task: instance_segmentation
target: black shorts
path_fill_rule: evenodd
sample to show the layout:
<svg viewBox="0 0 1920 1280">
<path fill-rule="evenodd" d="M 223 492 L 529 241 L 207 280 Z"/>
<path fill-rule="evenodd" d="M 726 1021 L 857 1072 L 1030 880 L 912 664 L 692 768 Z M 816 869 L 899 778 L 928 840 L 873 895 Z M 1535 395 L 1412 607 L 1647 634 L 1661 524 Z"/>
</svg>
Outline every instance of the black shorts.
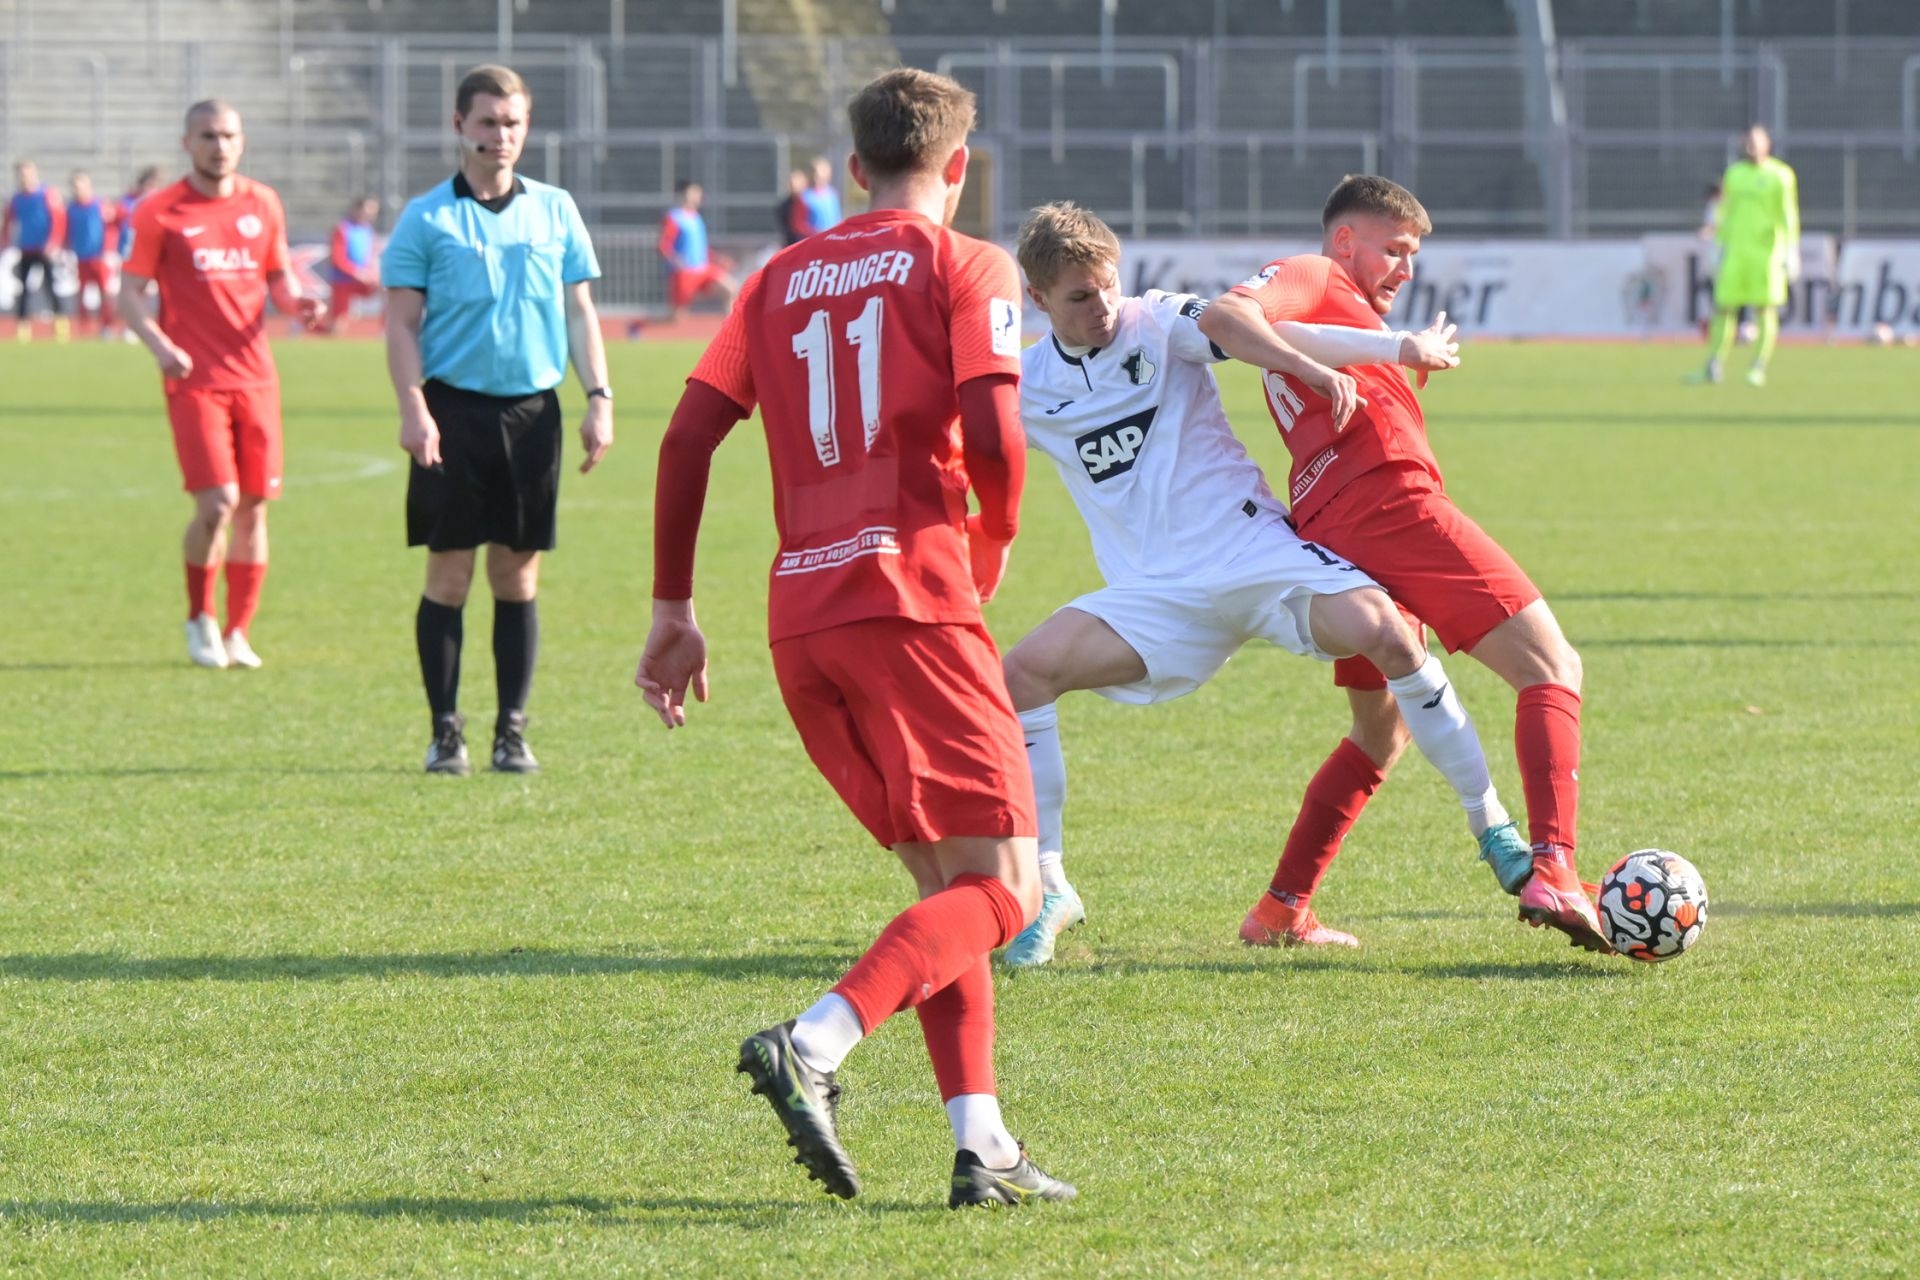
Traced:
<svg viewBox="0 0 1920 1280">
<path fill-rule="evenodd" d="M 558 395 L 551 389 L 526 397 L 497 397 L 466 391 L 430 379 L 422 387 L 427 406 L 440 431 L 441 463 L 430 469 L 412 463 L 406 500 L 407 544 L 437 551 L 467 550 L 491 542 L 522 552 L 551 550 L 555 541 L 562 426 Z"/>
</svg>

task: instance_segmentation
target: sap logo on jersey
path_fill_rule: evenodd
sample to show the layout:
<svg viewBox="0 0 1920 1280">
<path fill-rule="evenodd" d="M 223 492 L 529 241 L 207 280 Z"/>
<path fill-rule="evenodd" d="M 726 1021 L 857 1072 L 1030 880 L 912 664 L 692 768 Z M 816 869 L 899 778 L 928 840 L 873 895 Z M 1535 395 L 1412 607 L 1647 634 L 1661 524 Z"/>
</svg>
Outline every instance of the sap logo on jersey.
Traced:
<svg viewBox="0 0 1920 1280">
<path fill-rule="evenodd" d="M 258 271 L 258 264 L 247 247 L 231 248 L 219 248 L 210 247 L 193 250 L 193 262 L 196 270 L 203 274 L 227 272 Z"/>
<path fill-rule="evenodd" d="M 1157 412 L 1157 405 L 1140 412 L 1077 437 L 1075 443 L 1078 454 L 1090 477 L 1096 484 L 1131 471 Z"/>
</svg>

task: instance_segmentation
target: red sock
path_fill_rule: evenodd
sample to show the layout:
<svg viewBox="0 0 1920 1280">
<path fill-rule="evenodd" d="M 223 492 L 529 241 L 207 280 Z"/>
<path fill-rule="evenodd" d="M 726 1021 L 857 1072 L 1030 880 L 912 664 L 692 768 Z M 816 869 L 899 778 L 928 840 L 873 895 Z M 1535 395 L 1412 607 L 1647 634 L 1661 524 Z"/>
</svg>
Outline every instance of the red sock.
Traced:
<svg viewBox="0 0 1920 1280">
<path fill-rule="evenodd" d="M 984 953 L 971 968 L 915 1008 L 933 1066 L 943 1103 L 963 1094 L 995 1094 L 996 1088 L 993 1060 L 995 1033 L 993 984 L 989 959 Z"/>
<path fill-rule="evenodd" d="M 890 1015 L 928 1000 L 973 967 L 994 948 L 1012 940 L 1024 926 L 1019 904 L 1005 885 L 995 878 L 970 873 L 956 877 L 944 890 L 920 901 L 896 917 L 833 990 L 851 1004 L 869 1035 Z"/>
<path fill-rule="evenodd" d="M 1515 726 L 1516 755 L 1526 801 L 1530 841 L 1536 853 L 1558 849 L 1570 852 L 1576 847 L 1581 698 L 1565 686 L 1545 683 L 1523 688 L 1518 697 Z"/>
<path fill-rule="evenodd" d="M 235 630 L 247 631 L 255 614 L 268 567 L 266 562 L 242 562 L 229 560 L 226 565 L 227 601 L 227 621 L 225 630 L 229 633 Z"/>
<path fill-rule="evenodd" d="M 1304 905 L 1310 898 L 1345 837 L 1385 777 L 1378 767 L 1350 738 L 1343 738 L 1310 782 L 1269 888 L 1274 896 L 1290 906 Z"/>
<path fill-rule="evenodd" d="M 214 588 L 217 565 L 195 565 L 190 563 L 185 565 L 189 621 L 202 614 L 212 615 L 215 611 L 215 595 Z"/>
</svg>

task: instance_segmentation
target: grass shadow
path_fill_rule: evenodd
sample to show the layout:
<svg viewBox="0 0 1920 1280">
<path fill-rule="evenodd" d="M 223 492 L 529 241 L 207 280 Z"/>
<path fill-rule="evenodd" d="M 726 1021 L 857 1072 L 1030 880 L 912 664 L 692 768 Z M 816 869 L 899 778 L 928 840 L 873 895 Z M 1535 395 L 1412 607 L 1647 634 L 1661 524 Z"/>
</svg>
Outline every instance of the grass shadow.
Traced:
<svg viewBox="0 0 1920 1280">
<path fill-rule="evenodd" d="M 1428 979 L 1461 980 L 1553 981 L 1560 980 L 1615 980 L 1627 976 L 1630 970 L 1626 965 L 1609 962 L 1598 964 L 1575 959 L 1553 961 L 1511 962 L 1443 963 L 1412 966 L 1409 972 Z"/>
<path fill-rule="evenodd" d="M 776 953 L 719 956 L 653 955 L 514 949 L 504 952 L 225 956 L 132 957 L 113 953 L 84 952 L 63 954 L 31 953 L 0 955 L 0 977 L 43 982 L 191 982 L 340 981 L 405 977 L 464 978 L 589 977 L 620 974 L 665 975 L 692 974 L 731 981 L 775 977 L 829 984 L 842 975 L 849 960 L 846 952 L 811 954 Z"/>
</svg>

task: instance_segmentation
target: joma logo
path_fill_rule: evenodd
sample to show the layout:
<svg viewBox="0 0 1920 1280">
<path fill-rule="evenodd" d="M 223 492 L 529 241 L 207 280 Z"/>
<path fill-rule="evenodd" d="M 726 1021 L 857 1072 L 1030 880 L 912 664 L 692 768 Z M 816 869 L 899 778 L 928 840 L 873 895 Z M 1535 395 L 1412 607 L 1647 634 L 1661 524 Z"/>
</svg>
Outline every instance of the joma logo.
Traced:
<svg viewBox="0 0 1920 1280">
<path fill-rule="evenodd" d="M 1077 437 L 1075 442 L 1078 454 L 1090 477 L 1097 483 L 1131 471 L 1157 412 L 1157 405 L 1140 412 Z"/>
</svg>

